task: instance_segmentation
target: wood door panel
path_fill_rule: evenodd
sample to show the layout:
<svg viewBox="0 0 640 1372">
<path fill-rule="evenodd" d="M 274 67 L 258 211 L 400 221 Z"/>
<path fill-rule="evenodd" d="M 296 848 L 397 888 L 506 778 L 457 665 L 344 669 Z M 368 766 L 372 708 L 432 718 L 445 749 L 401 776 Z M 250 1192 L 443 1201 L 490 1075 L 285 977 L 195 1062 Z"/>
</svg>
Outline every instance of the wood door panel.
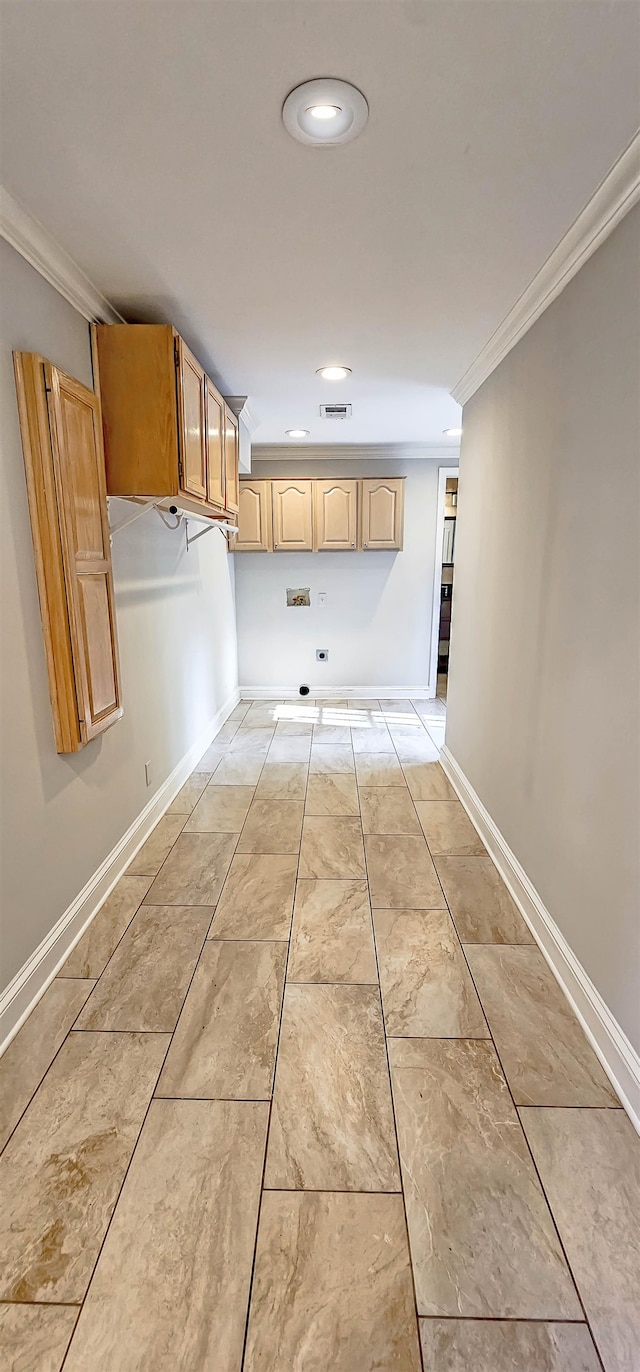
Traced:
<svg viewBox="0 0 640 1372">
<path fill-rule="evenodd" d="M 182 487 L 188 494 L 205 500 L 207 495 L 207 475 L 204 407 L 204 371 L 180 338 L 178 346 L 180 391 Z"/>
<path fill-rule="evenodd" d="M 107 573 L 91 573 L 79 576 L 78 583 L 83 631 L 82 642 L 91 718 L 96 724 L 117 707 L 117 683 L 111 646 L 113 630 Z"/>
<path fill-rule="evenodd" d="M 225 436 L 224 440 L 226 491 L 225 508 L 229 513 L 237 514 L 239 507 L 239 435 L 238 420 L 226 404 L 224 408 L 225 426 Z"/>
<path fill-rule="evenodd" d="M 271 513 L 271 502 L 270 481 L 241 481 L 239 489 L 239 532 L 232 545 L 234 551 L 271 551 L 273 547 Z"/>
<path fill-rule="evenodd" d="M 358 484 L 356 480 L 315 480 L 314 485 L 314 513 L 315 547 L 317 551 L 332 550 L 348 550 L 356 547 L 357 529 L 357 490 Z"/>
<path fill-rule="evenodd" d="M 275 551 L 288 551 L 311 550 L 313 546 L 312 493 L 312 480 L 292 481 L 279 480 L 271 482 L 273 507 L 273 543 Z"/>
<path fill-rule="evenodd" d="M 383 549 L 398 550 L 402 549 L 403 525 L 403 505 L 404 483 L 402 478 L 391 478 L 387 479 L 366 479 L 362 481 L 362 549 Z"/>
<path fill-rule="evenodd" d="M 74 455 L 70 494 L 72 498 L 69 505 L 68 514 L 73 532 L 73 542 L 77 558 L 88 560 L 95 558 L 103 561 L 106 557 L 101 506 L 94 496 L 99 487 L 98 463 L 100 459 L 100 452 L 94 434 L 94 408 L 76 394 L 71 395 L 62 385 L 59 392 L 60 413 L 63 435 L 63 451 Z"/>
<path fill-rule="evenodd" d="M 209 379 L 205 378 L 206 423 L 207 495 L 208 501 L 222 511 L 225 507 L 225 464 L 224 441 L 224 403 Z"/>
</svg>

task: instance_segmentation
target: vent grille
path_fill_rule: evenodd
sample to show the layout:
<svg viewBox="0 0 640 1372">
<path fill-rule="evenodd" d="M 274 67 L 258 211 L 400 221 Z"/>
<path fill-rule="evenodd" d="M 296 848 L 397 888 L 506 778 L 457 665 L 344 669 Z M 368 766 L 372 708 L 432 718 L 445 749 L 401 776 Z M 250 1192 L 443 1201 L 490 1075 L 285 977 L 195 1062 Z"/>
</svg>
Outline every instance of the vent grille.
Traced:
<svg viewBox="0 0 640 1372">
<path fill-rule="evenodd" d="M 352 408 L 351 404 L 322 404 L 320 407 L 320 414 L 323 418 L 335 420 L 342 420 L 351 418 L 352 412 Z"/>
</svg>

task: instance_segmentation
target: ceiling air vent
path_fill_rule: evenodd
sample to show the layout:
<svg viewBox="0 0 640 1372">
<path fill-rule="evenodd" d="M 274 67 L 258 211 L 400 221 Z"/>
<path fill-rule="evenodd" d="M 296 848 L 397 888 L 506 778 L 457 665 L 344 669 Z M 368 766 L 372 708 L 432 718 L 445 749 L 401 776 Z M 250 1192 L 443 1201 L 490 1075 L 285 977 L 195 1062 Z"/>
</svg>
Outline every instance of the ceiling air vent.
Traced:
<svg viewBox="0 0 640 1372">
<path fill-rule="evenodd" d="M 334 420 L 342 420 L 351 418 L 352 412 L 352 408 L 351 404 L 343 404 L 336 403 L 332 404 L 320 404 L 320 413 L 321 417 Z"/>
</svg>

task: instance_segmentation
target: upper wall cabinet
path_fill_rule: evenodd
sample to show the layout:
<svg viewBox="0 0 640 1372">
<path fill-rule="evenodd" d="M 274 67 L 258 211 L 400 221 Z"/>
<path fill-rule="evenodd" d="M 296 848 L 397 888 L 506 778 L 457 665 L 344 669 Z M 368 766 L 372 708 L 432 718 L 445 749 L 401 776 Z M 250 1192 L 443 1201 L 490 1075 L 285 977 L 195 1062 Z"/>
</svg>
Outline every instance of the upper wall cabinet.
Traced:
<svg viewBox="0 0 640 1372">
<path fill-rule="evenodd" d="M 317 480 L 313 482 L 315 550 L 319 551 L 356 549 L 357 540 L 357 492 L 358 482 L 354 480 Z"/>
<path fill-rule="evenodd" d="M 15 372 L 32 532 L 57 750 L 61 753 L 76 752 L 122 716 L 109 534 L 107 515 L 100 404 L 97 395 L 35 354 L 15 353 Z"/>
<path fill-rule="evenodd" d="M 212 515 L 237 512 L 238 452 L 238 421 L 187 346 L 169 325 L 124 325 L 98 325 L 94 332 L 97 375 L 102 406 L 108 494 L 164 499 L 173 497 L 185 510 Z"/>
<path fill-rule="evenodd" d="M 273 551 L 271 500 L 270 493 L 270 481 L 243 480 L 240 484 L 239 501 L 238 536 L 232 535 L 233 541 L 231 545 L 233 551 L 263 551 Z"/>
<path fill-rule="evenodd" d="M 404 481 L 400 478 L 382 479 L 366 479 L 362 481 L 361 545 L 364 550 L 402 550 Z"/>
<path fill-rule="evenodd" d="M 275 551 L 290 551 L 313 550 L 312 488 L 313 484 L 311 480 L 291 481 L 271 481 L 273 516 L 273 546 Z"/>
</svg>

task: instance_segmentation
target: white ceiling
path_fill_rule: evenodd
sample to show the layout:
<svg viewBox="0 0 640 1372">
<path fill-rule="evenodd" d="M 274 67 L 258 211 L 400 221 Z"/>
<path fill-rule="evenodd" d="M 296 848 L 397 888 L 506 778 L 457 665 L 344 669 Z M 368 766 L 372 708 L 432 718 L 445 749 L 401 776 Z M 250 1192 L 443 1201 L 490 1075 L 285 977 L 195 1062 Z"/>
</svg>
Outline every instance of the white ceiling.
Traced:
<svg viewBox="0 0 640 1372">
<path fill-rule="evenodd" d="M 172 320 L 229 394 L 249 394 L 258 443 L 282 443 L 286 427 L 309 427 L 312 443 L 436 443 L 460 413 L 449 392 L 572 222 L 632 136 L 638 122 L 638 5 L 624 0 L 192 0 L 10 0 L 2 5 L 2 179 L 128 319 Z M 356 143 L 328 150 L 307 149 L 284 133 L 280 108 L 291 86 L 320 74 L 348 78 L 363 90 L 370 104 L 370 123 Z M 350 400 L 354 418 L 340 425 L 319 419 L 318 405 L 326 400 Z M 316 379 L 316 367 L 336 360 L 354 369 L 350 382 L 331 386 Z"/>
</svg>

